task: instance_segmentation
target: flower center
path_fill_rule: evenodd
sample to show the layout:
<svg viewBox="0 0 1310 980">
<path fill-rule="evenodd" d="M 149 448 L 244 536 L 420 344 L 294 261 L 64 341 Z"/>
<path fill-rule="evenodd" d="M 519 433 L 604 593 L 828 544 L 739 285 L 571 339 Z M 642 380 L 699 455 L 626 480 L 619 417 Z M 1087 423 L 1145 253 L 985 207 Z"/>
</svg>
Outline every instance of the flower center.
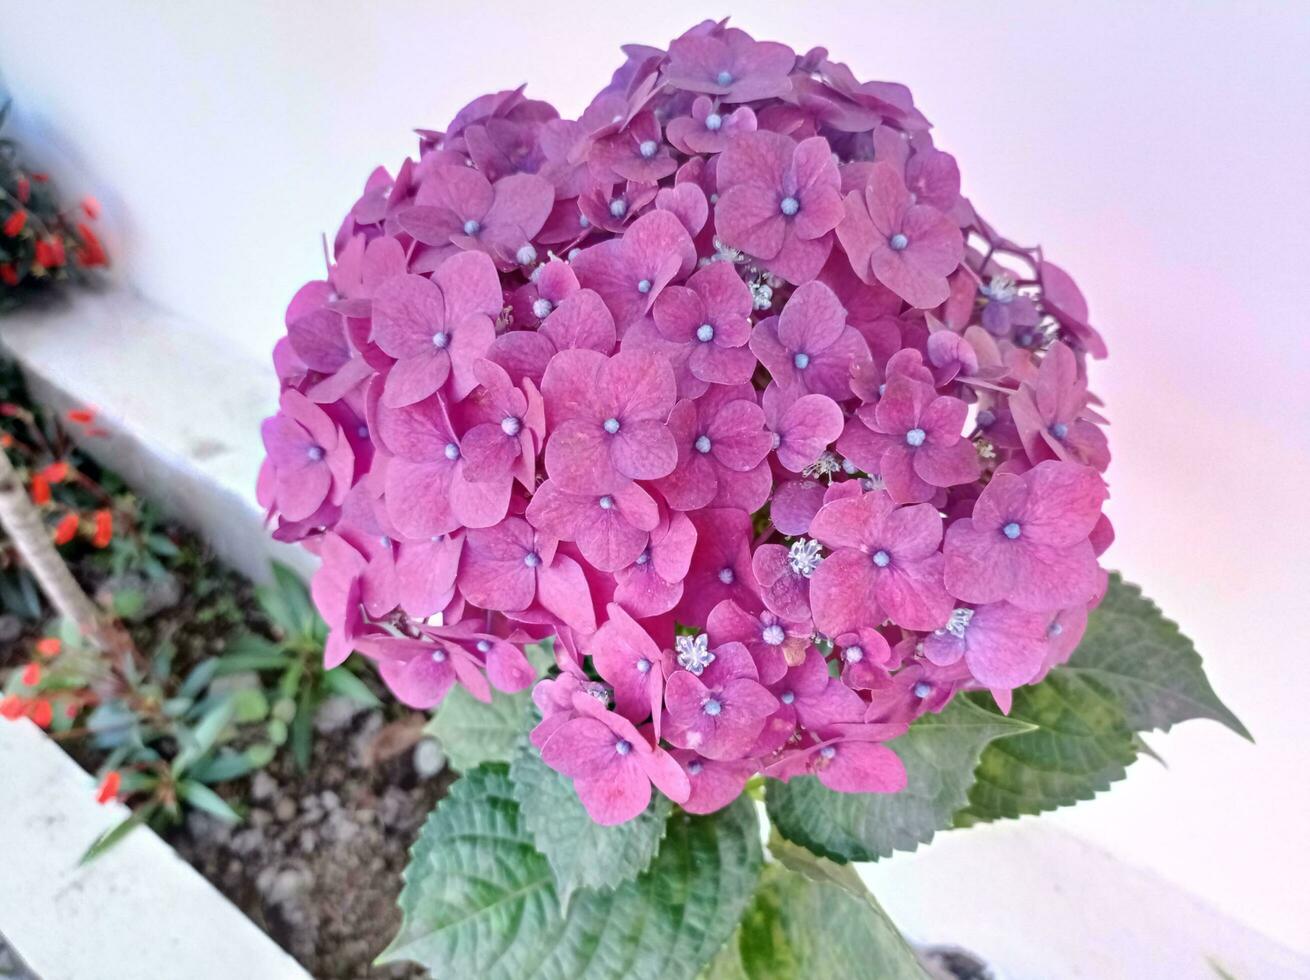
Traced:
<svg viewBox="0 0 1310 980">
<path fill-rule="evenodd" d="M 449 335 L 443 331 L 439 331 L 433 334 L 432 339 L 433 346 L 439 349 L 446 349 L 449 343 Z"/>
<path fill-rule="evenodd" d="M 690 672 L 698 676 L 714 661 L 715 656 L 708 648 L 708 637 L 702 633 L 694 636 L 678 636 L 675 641 L 675 648 L 679 665 Z"/>
<path fill-rule="evenodd" d="M 517 250 L 516 259 L 519 264 L 524 266 L 529 265 L 536 261 L 538 254 L 534 246 L 530 243 L 526 243 Z"/>
<path fill-rule="evenodd" d="M 703 454 L 709 453 L 712 447 L 711 440 L 705 435 L 701 435 L 694 441 L 694 448 L 699 452 Z"/>
<path fill-rule="evenodd" d="M 644 279 L 639 280 L 637 284 L 637 291 L 642 294 L 648 294 L 652 287 L 651 280 L 642 278 Z"/>
<path fill-rule="evenodd" d="M 609 210 L 612 216 L 616 218 L 621 218 L 625 215 L 627 208 L 626 201 L 620 198 L 615 198 L 610 201 L 609 206 Z"/>
<path fill-rule="evenodd" d="M 598 504 L 601 509 L 606 510 L 612 509 L 614 505 L 613 497 L 606 495 L 599 498 Z"/>
<path fill-rule="evenodd" d="M 518 417 L 508 416 L 501 421 L 500 426 L 505 435 L 512 437 L 517 436 L 521 430 L 521 421 Z"/>
<path fill-rule="evenodd" d="M 472 236 L 477 235 L 481 228 L 480 223 L 474 219 L 469 219 L 464 223 L 463 228 L 465 235 Z"/>
<path fill-rule="evenodd" d="M 810 358 L 807 353 L 799 352 L 794 355 L 793 360 L 794 365 L 797 369 L 804 370 L 809 366 Z"/>
<path fill-rule="evenodd" d="M 729 585 L 733 583 L 735 579 L 735 571 L 730 567 L 725 567 L 719 571 L 718 576 L 719 581 L 725 585 Z"/>
<path fill-rule="evenodd" d="M 779 206 L 780 212 L 785 216 L 790 217 L 796 215 L 800 208 L 800 203 L 794 196 L 787 196 L 782 199 Z"/>
<path fill-rule="evenodd" d="M 631 751 L 632 747 L 631 743 L 626 740 L 620 739 L 615 743 L 615 752 L 620 756 L 626 756 Z"/>
<path fill-rule="evenodd" d="M 722 710 L 721 702 L 711 696 L 703 702 L 703 710 L 706 715 L 713 717 L 718 716 Z"/>
<path fill-rule="evenodd" d="M 703 763 L 699 760 L 692 760 L 687 765 L 686 770 L 688 774 L 694 776 L 699 774 L 703 769 Z"/>
<path fill-rule="evenodd" d="M 1063 631 L 1062 625 L 1057 621 L 1053 621 L 1048 628 L 1047 632 L 1049 637 L 1055 637 L 1061 635 Z"/>
<path fill-rule="evenodd" d="M 977 419 L 977 424 L 982 428 L 986 428 L 992 425 L 996 420 L 995 413 L 988 409 L 984 409 L 978 412 Z"/>
<path fill-rule="evenodd" d="M 440 664 L 446 661 L 447 655 L 444 650 L 438 649 L 431 654 L 431 660 L 436 663 Z"/>
<path fill-rule="evenodd" d="M 791 705 L 795 700 L 795 696 L 794 692 L 789 690 L 782 693 L 779 697 L 780 702 L 787 705 Z"/>
<path fill-rule="evenodd" d="M 612 435 L 617 434 L 620 429 L 620 423 L 618 419 L 613 417 L 610 417 L 603 421 L 603 428 L 605 432 Z"/>
<path fill-rule="evenodd" d="M 714 328 L 711 324 L 706 323 L 699 326 L 696 333 L 697 338 L 700 342 L 705 343 L 710 342 L 714 337 L 715 333 Z"/>
<path fill-rule="evenodd" d="M 785 639 L 785 631 L 779 624 L 769 624 L 762 632 L 762 639 L 765 644 L 772 646 L 777 646 L 782 644 Z"/>
<path fill-rule="evenodd" d="M 641 143 L 638 148 L 638 152 L 642 158 L 647 159 L 654 157 L 658 149 L 658 144 L 652 140 L 646 140 Z"/>
<path fill-rule="evenodd" d="M 721 128 L 723 121 L 722 116 L 717 113 L 710 113 L 704 120 L 705 128 L 711 131 L 716 131 Z"/>
<path fill-rule="evenodd" d="M 916 448 L 922 446 L 926 438 L 926 432 L 921 428 L 916 427 L 907 431 L 905 437 L 906 444 Z"/>
<path fill-rule="evenodd" d="M 451 461 L 457 460 L 460 456 L 460 451 L 458 445 L 453 442 L 446 444 L 443 451 L 445 457 Z"/>
<path fill-rule="evenodd" d="M 637 556 L 635 560 L 635 565 L 644 566 L 650 561 L 650 553 L 648 549 Z"/>
<path fill-rule="evenodd" d="M 932 694 L 934 687 L 932 684 L 926 681 L 918 681 L 913 688 L 913 693 L 916 698 L 922 699 Z"/>
<path fill-rule="evenodd" d="M 491 645 L 489 641 L 485 640 L 479 640 L 475 645 L 477 651 L 484 654 L 490 651 Z"/>
<path fill-rule="evenodd" d="M 899 232 L 890 237 L 888 242 L 889 246 L 892 250 L 897 252 L 905 250 L 908 247 L 909 241 L 908 237 L 903 233 Z"/>
<path fill-rule="evenodd" d="M 829 745 L 830 746 L 825 746 L 819 750 L 818 755 L 825 760 L 831 760 L 836 754 L 836 747 Z"/>
<path fill-rule="evenodd" d="M 974 609 L 961 607 L 953 610 L 947 623 L 939 632 L 949 634 L 962 640 L 974 614 Z"/>
<path fill-rule="evenodd" d="M 529 568 L 533 568 L 538 567 L 541 563 L 540 556 L 535 552 L 528 552 L 523 559 L 523 564 Z"/>
<path fill-rule="evenodd" d="M 791 544 L 787 559 L 789 566 L 793 572 L 806 578 L 811 576 L 822 560 L 821 553 L 821 547 L 817 541 L 806 538 L 801 538 Z"/>
<path fill-rule="evenodd" d="M 844 649 L 842 654 L 843 660 L 847 663 L 857 663 L 863 660 L 864 653 L 861 647 L 857 646 L 851 646 Z"/>
<path fill-rule="evenodd" d="M 551 313 L 553 309 L 553 304 L 547 299 L 543 298 L 539 298 L 533 302 L 532 309 L 533 314 L 539 319 L 543 319 Z"/>
<path fill-rule="evenodd" d="M 1014 540 L 1020 537 L 1021 533 L 1021 527 L 1017 522 L 1011 521 L 1003 526 L 1002 531 L 1007 539 Z"/>
<path fill-rule="evenodd" d="M 650 661 L 643 657 L 636 662 L 636 668 L 639 673 L 644 674 L 648 674 L 652 666 Z"/>
<path fill-rule="evenodd" d="M 1052 436 L 1058 440 L 1063 440 L 1068 433 L 1068 426 L 1064 423 L 1058 422 L 1050 427 L 1049 431 Z"/>
<path fill-rule="evenodd" d="M 883 549 L 879 549 L 873 553 L 872 558 L 873 564 L 880 568 L 886 568 L 890 563 L 891 557 L 887 551 Z"/>
<path fill-rule="evenodd" d="M 720 71 L 716 77 L 717 84 L 721 86 L 728 86 L 734 81 L 734 77 L 731 72 L 725 69 Z"/>
<path fill-rule="evenodd" d="M 320 461 L 325 457 L 325 450 L 317 444 L 312 444 L 306 450 L 306 455 L 308 459 L 315 462 Z"/>
</svg>

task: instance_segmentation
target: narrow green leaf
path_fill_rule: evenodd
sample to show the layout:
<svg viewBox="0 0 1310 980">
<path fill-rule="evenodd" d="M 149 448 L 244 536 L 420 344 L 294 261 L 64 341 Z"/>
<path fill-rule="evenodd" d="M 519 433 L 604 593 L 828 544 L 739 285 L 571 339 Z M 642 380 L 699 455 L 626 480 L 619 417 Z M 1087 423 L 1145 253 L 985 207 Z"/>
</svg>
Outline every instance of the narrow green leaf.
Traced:
<svg viewBox="0 0 1310 980">
<path fill-rule="evenodd" d="M 813 776 L 797 777 L 788 782 L 769 781 L 766 796 L 769 815 L 778 831 L 785 837 L 835 861 L 867 861 L 889 856 L 894 850 L 911 850 L 931 840 L 937 831 L 951 826 L 953 816 L 966 803 L 978 760 L 990 742 L 1032 730 L 1032 724 L 986 711 L 964 698 L 956 698 L 941 714 L 924 716 L 914 723 L 907 734 L 889 743 L 907 768 L 907 789 L 895 794 L 856 794 L 831 791 Z"/>
<path fill-rule="evenodd" d="M 461 686 L 456 686 L 449 693 L 424 730 L 440 742 L 451 767 L 460 772 L 466 772 L 485 762 L 507 762 L 512 758 L 519 741 L 537 721 L 537 712 L 531 701 L 530 689 L 509 695 L 493 690 L 490 704 L 478 701 Z"/>
<path fill-rule="evenodd" d="M 314 717 L 318 704 L 315 688 L 306 686 L 301 692 L 296 703 L 296 713 L 291 722 L 289 731 L 292 753 L 298 768 L 303 772 L 308 770 L 312 758 Z"/>
<path fill-rule="evenodd" d="M 672 804 L 658 792 L 645 812 L 635 819 L 616 826 L 603 826 L 590 819 L 570 781 L 543 763 L 539 752 L 524 739 L 511 761 L 510 774 L 523 821 L 539 852 L 547 857 L 555 877 L 557 893 L 565 909 L 577 887 L 611 889 L 643 872 L 651 863 L 664 836 Z"/>
<path fill-rule="evenodd" d="M 121 841 L 134 829 L 145 824 L 155 810 L 154 805 L 145 805 L 99 836 L 82 855 L 78 865 L 85 865 L 100 857 Z"/>
<path fill-rule="evenodd" d="M 217 674 L 220 662 L 218 658 L 207 658 L 199 663 L 190 671 L 177 692 L 179 697 L 195 700 L 204 692 Z"/>
<path fill-rule="evenodd" d="M 333 693 L 352 700 L 367 707 L 380 707 L 382 703 L 369 687 L 347 667 L 341 666 L 328 671 L 323 676 L 324 685 Z"/>
<path fill-rule="evenodd" d="M 281 670 L 289 666 L 294 660 L 280 644 L 252 633 L 244 633 L 229 641 L 224 652 L 218 659 L 217 675 L 221 676 L 250 671 Z"/>
<path fill-rule="evenodd" d="M 1089 616 L 1087 632 L 1064 669 L 1089 677 L 1114 694 L 1123 709 L 1126 724 L 1134 731 L 1167 730 L 1174 724 L 1193 718 L 1208 718 L 1219 722 L 1249 740 L 1250 733 L 1236 716 L 1221 702 L 1203 671 L 1201 659 L 1194 646 L 1149 598 L 1144 597 L 1138 586 L 1123 581 L 1116 572 L 1111 577 L 1105 599 Z"/>
<path fill-rule="evenodd" d="M 380 961 L 414 960 L 440 976 L 490 980 L 691 980 L 731 935 L 755 887 L 762 861 L 758 823 L 753 804 L 743 799 L 716 814 L 698 818 L 679 813 L 672 818 L 658 856 L 645 873 L 612 891 L 578 890 L 566 915 L 561 910 L 548 860 L 534 850 L 504 764 L 486 764 L 462 778 L 429 819 L 413 849 L 400 901 L 405 920 L 400 933 Z"/>
<path fill-rule="evenodd" d="M 851 868 L 833 864 L 777 838 L 769 847 L 779 862 L 767 865 L 754 897 L 733 940 L 719 954 L 702 976 L 707 980 L 811 980 L 815 978 L 841 978 L 845 980 L 925 980 L 929 977 L 900 933 Z"/>
<path fill-rule="evenodd" d="M 240 816 L 225 800 L 209 787 L 197 781 L 187 780 L 177 783 L 179 797 L 190 805 L 204 811 L 225 822 L 235 823 L 240 821 Z"/>
</svg>

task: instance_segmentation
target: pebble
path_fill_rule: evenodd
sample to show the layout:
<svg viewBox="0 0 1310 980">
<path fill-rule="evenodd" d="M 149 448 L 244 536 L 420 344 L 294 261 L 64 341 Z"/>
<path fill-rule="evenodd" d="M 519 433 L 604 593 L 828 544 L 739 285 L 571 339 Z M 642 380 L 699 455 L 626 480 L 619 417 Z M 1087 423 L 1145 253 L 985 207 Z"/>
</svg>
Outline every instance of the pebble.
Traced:
<svg viewBox="0 0 1310 980">
<path fill-rule="evenodd" d="M 259 770 L 253 777 L 251 783 L 251 795 L 253 800 L 262 801 L 272 797 L 278 788 L 278 783 L 270 774 L 263 770 Z"/>
<path fill-rule="evenodd" d="M 296 816 L 297 810 L 297 806 L 295 800 L 288 796 L 283 796 L 278 799 L 274 807 L 274 814 L 277 820 L 282 823 L 288 823 Z"/>
<path fill-rule="evenodd" d="M 417 743 L 414 749 L 412 763 L 416 773 L 422 779 L 432 778 L 441 772 L 446 766 L 446 759 L 443 751 L 437 741 L 431 738 L 425 738 Z"/>
</svg>

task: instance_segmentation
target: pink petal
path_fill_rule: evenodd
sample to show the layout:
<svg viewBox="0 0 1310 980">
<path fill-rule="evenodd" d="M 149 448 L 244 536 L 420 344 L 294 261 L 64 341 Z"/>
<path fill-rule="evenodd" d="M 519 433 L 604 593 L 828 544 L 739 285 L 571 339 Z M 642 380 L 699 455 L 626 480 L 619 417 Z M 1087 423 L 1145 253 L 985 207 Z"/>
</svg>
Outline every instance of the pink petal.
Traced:
<svg viewBox="0 0 1310 980">
<path fill-rule="evenodd" d="M 862 552 L 842 548 L 822 560 L 810 579 L 810 601 L 815 624 L 820 631 L 833 636 L 868 626 L 877 626 L 885 617 L 880 610 L 875 585 L 874 567 L 869 557 Z"/>
</svg>

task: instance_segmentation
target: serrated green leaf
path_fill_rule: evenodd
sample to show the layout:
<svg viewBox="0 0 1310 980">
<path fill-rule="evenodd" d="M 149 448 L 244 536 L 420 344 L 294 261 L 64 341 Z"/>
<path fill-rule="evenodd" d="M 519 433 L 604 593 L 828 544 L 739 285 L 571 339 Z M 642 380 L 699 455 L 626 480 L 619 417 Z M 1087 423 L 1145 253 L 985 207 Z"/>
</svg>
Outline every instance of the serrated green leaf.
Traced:
<svg viewBox="0 0 1310 980">
<path fill-rule="evenodd" d="M 1204 673 L 1201 659 L 1193 644 L 1136 585 L 1126 582 L 1116 573 L 1111 575 L 1105 599 L 1089 616 L 1086 634 L 1064 668 L 1093 679 L 1114 694 L 1123 709 L 1125 722 L 1133 731 L 1168 730 L 1172 725 L 1195 717 L 1216 720 L 1247 739 L 1252 737 L 1240 720 L 1221 702 Z"/>
<path fill-rule="evenodd" d="M 731 935 L 753 891 L 763 861 L 754 806 L 744 799 L 710 817 L 674 816 L 657 859 L 645 873 L 611 892 L 579 890 L 566 914 L 561 911 L 549 862 L 533 848 L 505 765 L 487 763 L 462 778 L 429 819 L 413 849 L 400 902 L 406 921 L 381 962 L 408 959 L 423 964 L 437 977 L 490 980 L 690 980 Z"/>
<path fill-rule="evenodd" d="M 1036 726 L 1035 730 L 988 745 L 976 768 L 967 806 L 955 817 L 957 826 L 1034 814 L 1087 800 L 1126 775 L 1126 768 L 1137 756 L 1136 740 L 1116 696 L 1091 676 L 1057 666 L 1040 684 L 1016 689 L 1010 717 Z M 983 695 L 969 695 L 982 701 Z"/>
<path fill-rule="evenodd" d="M 536 723 L 537 714 L 528 689 L 511 695 L 493 690 L 490 704 L 477 700 L 460 685 L 450 691 L 424 730 L 439 741 L 452 768 L 460 772 L 466 772 L 485 762 L 509 762 L 513 756 L 519 741 Z"/>
<path fill-rule="evenodd" d="M 796 777 L 786 783 L 770 781 L 767 787 L 767 807 L 771 819 L 782 836 L 836 861 L 867 861 L 889 856 L 894 850 L 911 850 L 931 840 L 937 831 L 951 826 L 954 815 L 967 801 L 974 770 L 985 748 L 994 740 L 1032 730 L 1031 724 L 984 710 L 966 699 L 957 698 L 940 714 L 921 717 L 904 736 L 889 743 L 907 768 L 907 789 L 895 794 L 833 792 L 812 776 Z"/>
<path fill-rule="evenodd" d="M 664 836 L 672 804 L 661 794 L 655 793 L 651 805 L 639 817 L 618 826 L 603 826 L 590 819 L 570 781 L 545 764 L 537 750 L 524 739 L 511 761 L 510 772 L 515 799 L 520 803 L 521 816 L 539 852 L 548 858 L 555 877 L 556 891 L 565 909 L 575 889 L 584 887 L 608 890 L 636 877 L 650 865 Z"/>
<path fill-rule="evenodd" d="M 776 837 L 769 849 L 780 861 L 766 866 L 757 891 L 733 940 L 723 949 L 703 975 L 704 980 L 811 980 L 815 978 L 841 978 L 845 980 L 927 980 L 928 976 L 901 934 L 849 866 L 834 865 Z"/>
</svg>

